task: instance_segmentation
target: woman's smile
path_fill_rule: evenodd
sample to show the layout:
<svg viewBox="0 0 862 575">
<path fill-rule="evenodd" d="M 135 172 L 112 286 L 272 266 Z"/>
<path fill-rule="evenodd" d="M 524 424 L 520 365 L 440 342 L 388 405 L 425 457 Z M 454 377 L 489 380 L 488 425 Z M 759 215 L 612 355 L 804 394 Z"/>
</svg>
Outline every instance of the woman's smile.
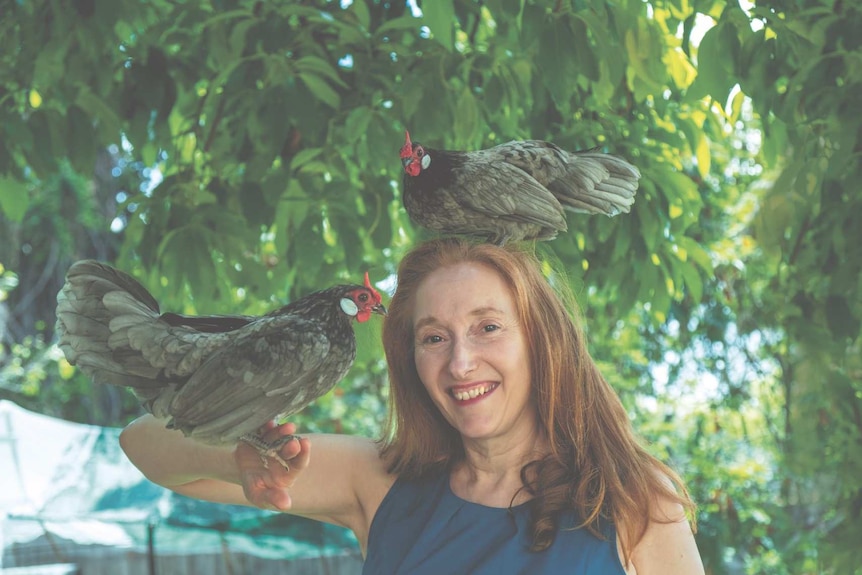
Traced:
<svg viewBox="0 0 862 575">
<path fill-rule="evenodd" d="M 458 405 L 470 405 L 486 398 L 500 385 L 494 382 L 482 382 L 482 383 L 462 385 L 453 387 L 448 390 L 449 394 L 455 399 Z"/>
</svg>

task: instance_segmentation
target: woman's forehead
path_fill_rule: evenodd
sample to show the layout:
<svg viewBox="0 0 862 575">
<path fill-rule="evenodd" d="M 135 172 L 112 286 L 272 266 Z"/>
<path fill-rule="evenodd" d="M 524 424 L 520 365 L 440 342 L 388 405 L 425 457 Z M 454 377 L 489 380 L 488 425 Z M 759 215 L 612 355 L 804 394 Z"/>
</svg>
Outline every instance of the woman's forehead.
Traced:
<svg viewBox="0 0 862 575">
<path fill-rule="evenodd" d="M 488 310 L 495 309 L 502 313 L 513 313 L 515 308 L 511 291 L 500 273 L 493 268 L 484 264 L 471 262 L 447 266 L 433 271 L 421 282 L 417 290 L 414 308 L 414 322 L 425 316 L 474 314 L 476 310 Z"/>
</svg>

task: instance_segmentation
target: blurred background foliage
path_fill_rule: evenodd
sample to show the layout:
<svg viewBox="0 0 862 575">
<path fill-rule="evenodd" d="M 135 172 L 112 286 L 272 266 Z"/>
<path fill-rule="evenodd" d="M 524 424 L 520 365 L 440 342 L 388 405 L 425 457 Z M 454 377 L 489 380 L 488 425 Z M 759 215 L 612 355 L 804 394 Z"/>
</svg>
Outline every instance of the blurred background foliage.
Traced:
<svg viewBox="0 0 862 575">
<path fill-rule="evenodd" d="M 369 273 L 385 289 L 402 253 L 422 237 L 401 209 L 399 150 L 407 128 L 415 139 L 436 147 L 474 149 L 521 138 L 548 139 L 570 150 L 597 146 L 635 162 L 644 176 L 633 212 L 614 219 L 570 215 L 568 233 L 536 249 L 570 284 L 582 308 L 594 355 L 654 450 L 680 469 L 700 505 L 698 542 L 710 574 L 860 573 L 862 518 L 862 287 L 860 156 L 862 132 L 862 9 L 848 0 L 758 0 L 753 4 L 719 0 L 515 0 L 353 1 L 151 0 L 0 0 L 0 396 L 47 414 L 104 425 L 122 425 L 141 412 L 128 392 L 91 385 L 52 347 L 55 297 L 69 263 L 90 256 L 134 272 L 168 310 L 192 313 L 261 313 L 316 289 Z M 358 327 L 359 359 L 347 380 L 296 418 L 302 429 L 377 434 L 385 411 L 386 379 L 377 324 Z"/>
</svg>

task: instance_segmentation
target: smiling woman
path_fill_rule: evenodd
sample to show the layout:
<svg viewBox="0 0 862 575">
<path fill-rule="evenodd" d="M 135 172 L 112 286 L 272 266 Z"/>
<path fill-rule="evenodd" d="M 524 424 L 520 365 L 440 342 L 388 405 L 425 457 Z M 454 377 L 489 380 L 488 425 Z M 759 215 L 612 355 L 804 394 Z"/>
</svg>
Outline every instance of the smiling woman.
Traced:
<svg viewBox="0 0 862 575">
<path fill-rule="evenodd" d="M 383 332 L 391 386 L 390 420 L 382 443 L 348 436 L 313 435 L 285 443 L 278 453 L 289 466 L 267 465 L 255 450 L 242 443 L 232 450 L 206 448 L 190 443 L 147 417 L 132 424 L 123 432 L 122 443 L 128 455 L 151 479 L 186 495 L 228 503 L 242 503 L 302 515 L 353 529 L 366 555 L 364 574 L 477 574 L 574 572 L 590 575 L 696 575 L 704 572 L 687 517 L 694 507 L 679 476 L 641 447 L 618 397 L 598 371 L 570 312 L 545 279 L 534 256 L 515 247 L 473 243 L 459 239 L 437 239 L 418 246 L 403 259 Z M 261 432 L 268 443 L 295 432 L 293 424 L 269 425 Z"/>
<path fill-rule="evenodd" d="M 526 552 L 517 562 L 509 552 L 473 551 L 480 559 L 464 572 L 511 572 L 514 564 L 538 569 L 542 566 L 582 565 L 585 573 L 650 573 L 655 566 L 665 573 L 699 573 L 702 567 L 685 513 L 694 507 L 678 475 L 643 449 L 615 392 L 599 373 L 568 310 L 541 273 L 535 257 L 515 247 L 505 248 L 453 238 L 430 241 L 408 254 L 399 267 L 398 286 L 383 332 L 394 405 L 382 456 L 398 482 L 380 508 L 379 515 L 409 499 L 440 493 L 487 508 L 510 508 L 518 526 L 517 535 L 502 535 L 487 545 Z M 447 554 L 448 545 L 437 541 L 418 556 L 414 549 L 407 559 L 415 562 L 414 569 L 433 561 L 435 553 Z M 459 507 L 457 514 L 436 518 L 451 525 L 442 531 L 455 540 L 455 515 L 480 521 L 482 532 L 495 529 L 493 523 L 476 519 Z M 375 520 L 368 551 L 368 561 L 377 560 L 375 542 L 386 545 L 384 521 Z M 430 518 L 429 522 L 416 537 L 438 528 Z M 585 557 L 594 557 L 595 564 L 582 563 Z M 391 559 L 392 550 L 381 554 Z"/>
</svg>

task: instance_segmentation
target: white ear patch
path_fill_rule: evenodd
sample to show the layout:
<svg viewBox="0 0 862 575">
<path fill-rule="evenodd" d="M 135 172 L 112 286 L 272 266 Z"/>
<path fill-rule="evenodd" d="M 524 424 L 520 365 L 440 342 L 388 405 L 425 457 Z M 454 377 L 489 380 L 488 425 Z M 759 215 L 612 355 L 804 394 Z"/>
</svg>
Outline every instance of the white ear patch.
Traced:
<svg viewBox="0 0 862 575">
<path fill-rule="evenodd" d="M 426 154 L 421 158 L 421 163 L 422 169 L 427 169 L 431 162 L 431 156 L 427 154 Z"/>
<path fill-rule="evenodd" d="M 350 316 L 356 316 L 359 310 L 357 305 L 351 299 L 347 298 L 342 298 L 340 301 L 341 308 L 344 313 Z"/>
</svg>

